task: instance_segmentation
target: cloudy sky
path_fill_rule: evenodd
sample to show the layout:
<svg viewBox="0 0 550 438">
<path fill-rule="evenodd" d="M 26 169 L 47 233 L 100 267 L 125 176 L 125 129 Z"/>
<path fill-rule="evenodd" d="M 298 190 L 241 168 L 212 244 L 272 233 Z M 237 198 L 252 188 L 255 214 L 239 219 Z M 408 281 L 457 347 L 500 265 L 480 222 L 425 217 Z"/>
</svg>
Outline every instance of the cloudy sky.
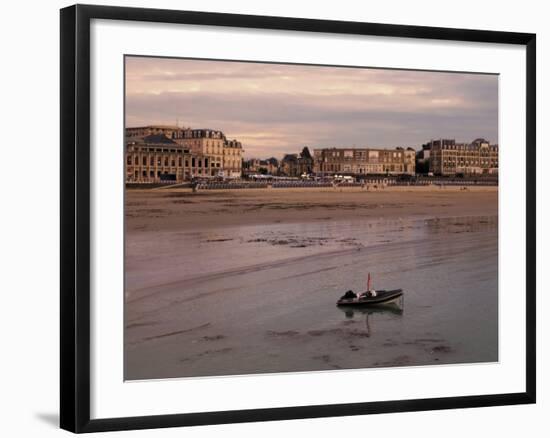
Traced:
<svg viewBox="0 0 550 438">
<path fill-rule="evenodd" d="M 458 141 L 470 141 L 479 137 L 498 143 L 498 77 L 493 75 L 468 74 L 353 68 L 344 68 L 158 58 L 126 57 L 126 125 L 168 124 L 222 130 L 228 138 L 242 140 L 245 156 L 263 158 L 297 152 L 304 146 L 317 147 L 376 147 L 389 148 L 399 146 L 418 148 L 432 138 L 454 138 Z"/>
</svg>

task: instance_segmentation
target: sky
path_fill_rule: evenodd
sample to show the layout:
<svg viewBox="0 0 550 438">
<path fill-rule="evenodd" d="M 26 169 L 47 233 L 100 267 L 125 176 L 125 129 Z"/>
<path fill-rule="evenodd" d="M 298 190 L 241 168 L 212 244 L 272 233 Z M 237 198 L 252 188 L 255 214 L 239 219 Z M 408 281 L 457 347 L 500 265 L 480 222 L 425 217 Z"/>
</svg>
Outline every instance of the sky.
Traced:
<svg viewBox="0 0 550 438">
<path fill-rule="evenodd" d="M 397 146 L 419 148 L 429 140 L 444 137 L 466 142 L 481 137 L 498 144 L 498 75 L 339 67 L 333 67 L 161 58 L 126 57 L 126 127 L 163 124 L 220 130 L 230 139 L 242 141 L 245 157 L 266 158 L 273 156 L 280 158 L 284 153 L 298 153 L 305 145 L 311 149 L 326 147 L 352 147 L 393 148 Z"/>
</svg>

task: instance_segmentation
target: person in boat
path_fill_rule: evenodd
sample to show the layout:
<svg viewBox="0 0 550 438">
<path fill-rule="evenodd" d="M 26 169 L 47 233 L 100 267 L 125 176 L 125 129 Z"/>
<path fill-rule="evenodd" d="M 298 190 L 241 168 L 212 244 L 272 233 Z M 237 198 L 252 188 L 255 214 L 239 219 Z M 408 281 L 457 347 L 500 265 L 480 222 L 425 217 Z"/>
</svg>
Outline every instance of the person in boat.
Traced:
<svg viewBox="0 0 550 438">
<path fill-rule="evenodd" d="M 360 297 L 361 298 L 366 298 L 375 297 L 377 296 L 377 292 L 373 289 L 374 290 L 368 290 L 361 294 Z"/>
<path fill-rule="evenodd" d="M 344 295 L 342 298 L 347 299 L 353 299 L 357 298 L 357 294 L 352 291 L 353 290 L 348 290 Z"/>
</svg>

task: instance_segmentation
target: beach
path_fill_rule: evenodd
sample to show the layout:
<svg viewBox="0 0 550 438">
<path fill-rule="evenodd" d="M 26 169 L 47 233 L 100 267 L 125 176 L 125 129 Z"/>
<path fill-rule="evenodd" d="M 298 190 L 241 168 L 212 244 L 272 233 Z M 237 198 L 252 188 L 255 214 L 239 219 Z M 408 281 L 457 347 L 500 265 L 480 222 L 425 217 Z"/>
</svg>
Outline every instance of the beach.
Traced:
<svg viewBox="0 0 550 438">
<path fill-rule="evenodd" d="M 193 192 L 186 189 L 126 190 L 125 329 L 125 379 L 141 379 L 323 370 L 450 363 L 492 362 L 498 360 L 497 302 L 498 250 L 498 191 L 496 187 L 388 187 L 375 190 L 356 188 L 253 189 Z M 364 290 L 367 271 L 372 272 L 377 288 L 405 288 L 405 306 L 377 312 L 347 312 L 335 307 L 336 300 L 346 289 Z"/>
<path fill-rule="evenodd" d="M 223 226 L 331 220 L 340 219 L 365 219 L 438 217 L 488 215 L 498 214 L 498 187 L 468 187 L 467 191 L 458 187 L 419 187 L 405 186 L 371 190 L 356 188 L 320 188 L 209 190 L 194 193 L 189 189 L 131 190 L 126 190 L 126 232 L 144 231 L 192 230 Z"/>
</svg>

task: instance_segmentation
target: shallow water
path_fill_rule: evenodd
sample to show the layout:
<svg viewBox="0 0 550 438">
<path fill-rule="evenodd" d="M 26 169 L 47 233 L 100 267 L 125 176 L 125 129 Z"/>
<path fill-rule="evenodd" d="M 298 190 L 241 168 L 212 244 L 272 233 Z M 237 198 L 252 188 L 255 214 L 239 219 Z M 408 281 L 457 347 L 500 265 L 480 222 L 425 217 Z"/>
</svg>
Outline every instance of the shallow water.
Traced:
<svg viewBox="0 0 550 438">
<path fill-rule="evenodd" d="M 461 217 L 444 219 L 373 221 L 351 220 L 227 227 L 199 232 L 135 233 L 127 237 L 125 377 L 131 379 L 222 375 L 454 363 L 490 362 L 498 360 L 498 223 L 496 217 Z M 335 301 L 348 289 L 365 290 L 368 271 L 373 275 L 374 287 L 380 289 L 404 288 L 404 301 L 397 306 L 361 311 L 336 308 Z"/>
</svg>

